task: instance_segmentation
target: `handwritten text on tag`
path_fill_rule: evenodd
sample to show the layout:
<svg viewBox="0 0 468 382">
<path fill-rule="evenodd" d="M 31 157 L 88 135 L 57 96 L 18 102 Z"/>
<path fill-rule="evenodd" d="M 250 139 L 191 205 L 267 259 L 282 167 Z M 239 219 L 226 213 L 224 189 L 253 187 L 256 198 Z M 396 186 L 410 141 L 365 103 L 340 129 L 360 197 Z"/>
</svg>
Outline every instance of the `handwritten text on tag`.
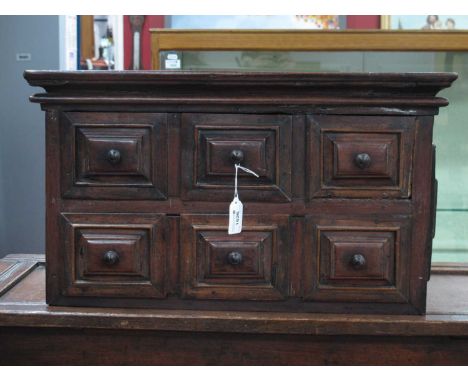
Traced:
<svg viewBox="0 0 468 382">
<path fill-rule="evenodd" d="M 243 209 L 243 205 L 236 195 L 230 205 L 229 212 L 229 223 L 228 234 L 236 234 L 242 232 Z"/>
<path fill-rule="evenodd" d="M 242 231 L 243 206 L 238 196 L 238 189 L 237 185 L 238 181 L 238 170 L 240 169 L 245 172 L 249 173 L 257 177 L 260 177 L 256 173 L 249 169 L 239 165 L 240 164 L 235 164 L 235 171 L 234 192 L 234 196 L 233 200 L 230 205 L 229 212 L 229 219 L 228 234 L 236 234 Z"/>
</svg>

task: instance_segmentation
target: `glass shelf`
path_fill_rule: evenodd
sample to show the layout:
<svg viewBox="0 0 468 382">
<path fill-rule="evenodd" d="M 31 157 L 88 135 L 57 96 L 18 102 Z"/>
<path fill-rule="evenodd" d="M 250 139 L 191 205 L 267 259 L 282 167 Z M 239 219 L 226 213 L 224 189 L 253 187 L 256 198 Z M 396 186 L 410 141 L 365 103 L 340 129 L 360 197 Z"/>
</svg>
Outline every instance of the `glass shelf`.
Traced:
<svg viewBox="0 0 468 382">
<path fill-rule="evenodd" d="M 441 92 L 440 96 L 445 97 L 451 102 L 449 107 L 440 109 L 440 114 L 435 117 L 434 142 L 437 147 L 436 175 L 439 182 L 436 234 L 433 244 L 433 261 L 442 262 L 468 262 L 468 86 L 468 52 L 311 52 L 224 51 L 190 51 L 176 52 L 160 51 L 160 68 L 166 68 L 166 59 L 176 58 L 180 60 L 178 67 L 185 70 L 217 70 L 331 72 L 412 72 L 453 71 L 459 73 L 459 78 L 452 87 Z"/>
</svg>

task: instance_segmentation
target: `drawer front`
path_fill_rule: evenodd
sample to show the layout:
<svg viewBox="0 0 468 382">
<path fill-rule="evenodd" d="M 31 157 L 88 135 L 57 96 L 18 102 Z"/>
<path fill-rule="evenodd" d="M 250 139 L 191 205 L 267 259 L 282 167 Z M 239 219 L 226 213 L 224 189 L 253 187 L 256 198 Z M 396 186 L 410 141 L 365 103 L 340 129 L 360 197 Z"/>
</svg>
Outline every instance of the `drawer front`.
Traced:
<svg viewBox="0 0 468 382">
<path fill-rule="evenodd" d="M 182 272 L 183 276 L 183 294 L 184 298 L 234 300 L 283 300 L 286 294 L 288 236 L 289 217 L 284 215 L 270 215 L 266 216 L 244 215 L 243 229 L 240 234 L 228 235 L 227 231 L 228 223 L 228 215 L 182 215 L 181 220 L 181 244 L 183 260 Z"/>
<path fill-rule="evenodd" d="M 163 279 L 164 281 L 165 248 L 163 232 L 165 228 L 164 215 L 98 214 L 62 214 L 62 225 L 63 229 L 66 276 L 66 296 L 125 297 L 152 297 L 161 298 L 165 296 Z"/>
<path fill-rule="evenodd" d="M 309 183 L 309 197 L 378 197 L 387 198 L 391 197 L 406 198 L 410 197 L 411 190 L 410 183 L 412 171 L 412 160 L 414 140 L 414 133 L 411 128 L 415 123 L 415 119 L 411 117 L 355 116 L 316 116 L 309 117 L 308 160 Z"/>
<path fill-rule="evenodd" d="M 93 113 L 69 112 L 62 115 L 62 137 L 66 150 L 62 150 L 62 189 L 64 198 L 109 199 L 165 199 L 167 192 L 167 145 L 166 114 L 136 113 Z"/>
<path fill-rule="evenodd" d="M 243 200 L 262 201 L 287 202 L 291 200 L 291 148 L 292 120 L 291 116 L 273 115 L 196 114 L 182 114 L 182 198 L 188 200 L 228 201 L 232 199 L 234 183 L 234 164 L 239 163 L 257 173 L 259 178 L 239 171 L 239 188 Z"/>
<path fill-rule="evenodd" d="M 304 276 L 305 284 L 305 298 L 309 300 L 326 301 L 371 302 L 396 302 L 407 303 L 409 294 L 409 275 L 410 225 L 409 218 L 391 220 L 387 218 L 350 220 L 337 218 L 310 217 L 309 215 L 306 219 L 306 247 Z"/>
</svg>

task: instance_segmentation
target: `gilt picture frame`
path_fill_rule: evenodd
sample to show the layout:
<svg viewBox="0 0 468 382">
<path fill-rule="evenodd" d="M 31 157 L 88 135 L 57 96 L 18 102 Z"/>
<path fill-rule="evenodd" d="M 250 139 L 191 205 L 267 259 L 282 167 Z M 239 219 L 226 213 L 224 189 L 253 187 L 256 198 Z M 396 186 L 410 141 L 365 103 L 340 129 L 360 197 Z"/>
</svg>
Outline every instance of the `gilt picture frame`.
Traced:
<svg viewBox="0 0 468 382">
<path fill-rule="evenodd" d="M 439 31 L 468 30 L 468 15 L 381 15 L 381 29 L 390 30 L 402 30 Z"/>
</svg>

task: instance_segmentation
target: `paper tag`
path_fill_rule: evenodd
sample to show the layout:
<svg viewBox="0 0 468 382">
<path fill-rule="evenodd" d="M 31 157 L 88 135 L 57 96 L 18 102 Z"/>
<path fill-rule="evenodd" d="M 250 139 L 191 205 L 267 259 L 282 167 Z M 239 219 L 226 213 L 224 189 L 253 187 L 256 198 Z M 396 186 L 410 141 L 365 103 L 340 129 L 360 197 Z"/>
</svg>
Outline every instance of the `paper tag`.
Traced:
<svg viewBox="0 0 468 382">
<path fill-rule="evenodd" d="M 173 60 L 166 59 L 165 62 L 165 68 L 168 69 L 181 69 L 181 60 L 177 59 Z"/>
<path fill-rule="evenodd" d="M 228 234 L 236 234 L 241 232 L 242 230 L 243 208 L 243 204 L 236 195 L 230 205 L 229 212 L 229 221 Z"/>
<path fill-rule="evenodd" d="M 236 234 L 242 231 L 243 206 L 238 196 L 238 170 L 240 169 L 257 177 L 260 176 L 248 168 L 243 167 L 238 164 L 234 164 L 235 169 L 234 192 L 234 198 L 230 205 L 229 212 L 229 219 L 228 234 Z"/>
</svg>

